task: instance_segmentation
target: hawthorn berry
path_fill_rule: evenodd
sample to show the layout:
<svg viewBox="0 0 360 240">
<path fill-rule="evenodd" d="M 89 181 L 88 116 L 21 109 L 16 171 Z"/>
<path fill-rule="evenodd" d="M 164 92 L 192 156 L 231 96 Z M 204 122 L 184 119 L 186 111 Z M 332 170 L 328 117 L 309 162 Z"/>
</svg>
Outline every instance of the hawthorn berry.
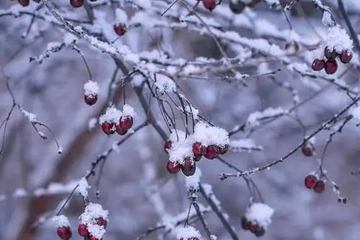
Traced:
<svg viewBox="0 0 360 240">
<path fill-rule="evenodd" d="M 224 144 L 226 145 L 220 145 L 219 147 L 219 151 L 220 149 L 219 153 L 222 155 L 228 152 L 229 146 L 228 144 Z"/>
<path fill-rule="evenodd" d="M 315 59 L 312 64 L 312 66 L 311 66 L 314 71 L 321 71 L 325 66 L 325 61 L 321 59 Z"/>
<path fill-rule="evenodd" d="M 186 158 L 184 161 L 184 162 L 181 169 L 184 175 L 186 176 L 190 176 L 194 174 L 196 170 L 196 166 L 194 162 L 189 158 Z"/>
<path fill-rule="evenodd" d="M 86 235 L 87 237 L 89 233 L 88 230 L 87 225 L 85 224 L 79 224 L 78 227 L 78 233 L 79 235 L 85 237 Z"/>
<path fill-rule="evenodd" d="M 103 239 L 99 239 L 93 236 L 89 236 L 88 239 L 89 240 L 101 240 Z"/>
<path fill-rule="evenodd" d="M 250 223 L 246 218 L 247 217 L 242 217 L 241 220 L 241 227 L 245 230 L 250 230 L 251 225 L 251 221 Z"/>
<path fill-rule="evenodd" d="M 18 0 L 19 4 L 23 6 L 24 7 L 28 6 L 29 4 L 29 0 Z"/>
<path fill-rule="evenodd" d="M 212 11 L 213 11 L 216 6 L 216 1 L 214 0 L 202 0 L 203 6 L 211 12 Z"/>
<path fill-rule="evenodd" d="M 310 189 L 314 188 L 318 180 L 316 176 L 311 174 L 310 174 L 306 176 L 304 180 L 304 184 L 306 188 L 307 187 L 309 189 Z"/>
<path fill-rule="evenodd" d="M 70 3 L 72 7 L 77 8 L 81 7 L 83 5 L 84 1 L 85 0 L 70 0 Z"/>
<path fill-rule="evenodd" d="M 181 165 L 177 163 L 170 161 L 168 161 L 166 167 L 167 171 L 172 174 L 174 174 L 178 173 L 181 169 Z"/>
<path fill-rule="evenodd" d="M 72 235 L 72 233 L 70 227 L 66 226 L 61 227 L 57 228 L 57 234 L 61 239 L 66 240 L 70 239 Z"/>
<path fill-rule="evenodd" d="M 127 132 L 127 130 L 123 128 L 118 124 L 116 124 L 115 127 L 116 128 L 116 132 L 120 135 L 125 135 Z"/>
<path fill-rule="evenodd" d="M 328 60 L 327 62 L 326 60 L 325 67 L 325 72 L 328 74 L 333 74 L 337 71 L 338 67 L 337 62 L 334 60 Z"/>
<path fill-rule="evenodd" d="M 246 6 L 242 1 L 235 1 L 231 0 L 229 3 L 229 7 L 232 12 L 236 14 L 238 14 L 242 13 Z"/>
<path fill-rule="evenodd" d="M 199 142 L 195 142 L 194 144 L 193 142 L 192 148 L 193 154 L 196 156 L 201 156 L 205 154 L 207 149 L 206 148 L 206 147 Z"/>
<path fill-rule="evenodd" d="M 321 180 L 318 180 L 315 185 L 313 189 L 316 193 L 322 193 L 324 191 L 325 187 L 325 182 Z"/>
<path fill-rule="evenodd" d="M 310 157 L 314 155 L 314 151 L 315 151 L 314 147 L 310 142 L 306 142 L 302 145 L 301 150 L 303 154 L 304 155 L 308 157 Z"/>
<path fill-rule="evenodd" d="M 96 95 L 84 95 L 84 100 L 86 104 L 90 106 L 95 104 L 97 102 L 98 98 L 98 96 Z"/>
<path fill-rule="evenodd" d="M 127 130 L 131 128 L 133 124 L 133 118 L 130 116 L 124 116 L 120 118 L 119 125 L 121 128 Z"/>
<path fill-rule="evenodd" d="M 352 58 L 352 53 L 349 51 L 342 51 L 340 55 L 339 56 L 341 62 L 345 64 L 350 62 Z"/>
<path fill-rule="evenodd" d="M 101 124 L 102 131 L 106 134 L 109 135 L 114 133 L 113 126 L 114 124 L 107 122 L 105 122 Z"/>
<path fill-rule="evenodd" d="M 100 217 L 96 219 L 96 221 L 97 225 L 102 226 L 104 226 L 105 229 L 107 225 L 107 221 L 102 217 Z"/>
<path fill-rule="evenodd" d="M 324 50 L 324 54 L 327 59 L 330 60 L 335 60 L 336 56 L 337 58 L 337 53 L 335 49 L 329 49 L 327 46 Z"/>
<path fill-rule="evenodd" d="M 172 145 L 172 142 L 173 141 L 169 140 L 165 142 L 164 147 L 164 151 L 167 152 L 171 149 Z"/>
<path fill-rule="evenodd" d="M 207 147 L 206 154 L 204 156 L 209 159 L 213 159 L 219 156 L 220 152 L 220 148 L 218 146 L 214 145 L 211 145 Z"/>
<path fill-rule="evenodd" d="M 124 25 L 122 24 L 114 24 L 113 28 L 115 33 L 120 36 L 124 35 L 126 33 L 126 29 Z"/>
</svg>

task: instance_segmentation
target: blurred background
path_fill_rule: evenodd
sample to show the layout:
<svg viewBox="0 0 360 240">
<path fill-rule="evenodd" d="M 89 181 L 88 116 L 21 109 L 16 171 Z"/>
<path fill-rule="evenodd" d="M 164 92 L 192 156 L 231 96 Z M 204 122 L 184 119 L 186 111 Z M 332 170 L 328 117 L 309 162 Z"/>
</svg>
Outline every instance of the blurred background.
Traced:
<svg viewBox="0 0 360 240">
<path fill-rule="evenodd" d="M 125 137 L 116 135 L 106 136 L 99 127 L 89 128 L 90 119 L 98 118 L 106 110 L 108 90 L 116 66 L 111 58 L 82 40 L 77 45 L 85 57 L 95 81 L 100 85 L 99 101 L 91 108 L 83 102 L 83 86 L 89 77 L 80 55 L 67 46 L 40 63 L 28 60 L 44 53 L 49 43 L 62 41 L 65 31 L 60 27 L 33 17 L 30 13 L 40 6 L 33 2 L 25 9 L 15 1 L 0 1 L 0 121 L 6 119 L 13 102 L 6 85 L 7 78 L 18 103 L 26 110 L 37 115 L 37 119 L 49 127 L 64 150 L 59 156 L 54 140 L 42 140 L 29 122 L 17 108 L 11 113 L 5 136 L 2 127 L 1 140 L 4 136 L 4 150 L 0 158 L 0 240 L 44 240 L 57 238 L 55 228 L 47 218 L 72 189 L 71 184 L 85 175 L 98 155 L 112 147 L 113 143 Z M 266 203 L 274 209 L 273 223 L 269 226 L 263 239 L 274 240 L 358 240 L 360 233 L 360 176 L 350 174 L 360 167 L 359 154 L 360 135 L 355 121 L 350 121 L 340 134 L 335 135 L 325 155 L 324 166 L 330 179 L 338 184 L 342 197 L 349 197 L 348 204 L 340 204 L 329 183 L 322 195 L 306 189 L 303 184 L 304 177 L 319 166 L 316 161 L 297 152 L 286 161 L 270 169 L 251 176 L 257 185 Z M 302 105 L 297 108 L 296 114 L 309 134 L 350 102 L 348 95 L 329 81 L 304 76 L 289 70 L 282 60 L 253 51 L 251 58 L 239 68 L 240 72 L 252 76 L 246 79 L 248 88 L 236 81 L 224 81 L 226 73 L 187 77 L 176 81 L 187 97 L 206 119 L 230 132 L 237 125 L 243 124 L 251 113 L 272 107 L 291 108 L 294 103 L 291 91 L 278 85 L 283 82 L 296 90 Z M 168 157 L 163 148 L 164 141 L 150 125 L 137 132 L 107 158 L 99 186 L 100 200 L 95 197 L 97 176 L 90 178 L 90 200 L 101 203 L 111 213 L 105 240 L 134 239 L 161 221 L 163 216 L 154 205 L 154 198 L 160 197 L 165 212 L 172 217 L 188 210 L 189 202 L 183 174 L 169 175 L 165 168 Z M 183 58 L 189 60 L 201 57 L 220 59 L 222 55 L 212 37 L 190 28 L 150 28 L 141 26 L 128 29 L 127 33 L 115 42 L 115 46 L 127 45 L 134 52 L 160 50 L 168 53 L 171 59 Z M 265 39 L 285 50 L 286 43 L 292 43 L 292 33 L 281 8 L 271 7 L 263 1 L 247 7 L 239 15 L 229 11 L 228 2 L 224 0 L 211 14 L 199 5 L 199 14 L 212 19 L 217 23 L 250 39 Z M 298 122 L 285 115 L 272 121 L 263 121 L 250 136 L 245 131 L 234 134 L 230 140 L 250 138 L 264 149 L 260 151 L 230 152 L 223 157 L 243 171 L 264 165 L 285 155 L 302 141 L 304 134 Z M 230 178 L 221 182 L 219 174 L 234 172 L 219 161 L 203 161 L 198 166 L 202 171 L 201 183 L 212 184 L 214 192 L 240 239 L 256 239 L 254 235 L 241 229 L 240 219 L 245 213 L 251 196 L 242 178 Z M 293 31 L 299 35 L 299 51 L 287 55 L 289 61 L 311 65 L 311 50 L 320 49 L 327 30 L 322 24 L 322 11 L 315 8 L 312 1 L 301 0 L 287 12 Z M 130 17 L 136 10 L 130 2 L 139 3 L 143 1 L 109 1 L 115 5 L 98 6 L 96 14 L 109 23 L 109 29 L 99 29 L 82 24 L 95 32 L 102 32 L 111 40 L 117 37 L 112 31 L 116 2 L 125 8 Z M 135 127 L 144 122 L 146 115 L 131 85 L 127 83 L 114 91 L 114 102 L 121 104 L 125 91 L 127 103 L 134 107 L 138 115 L 134 123 Z M 354 53 L 354 64 L 342 65 L 336 75 L 351 89 L 357 92 L 359 71 L 357 53 Z M 73 227 L 74 239 L 80 239 L 75 232 L 78 219 L 84 208 L 81 196 L 75 195 L 63 213 L 69 217 Z M 72 19 L 87 20 L 85 8 L 72 8 L 67 1 L 53 1 L 62 14 Z M 344 0 L 347 15 L 358 34 L 360 32 L 360 5 L 357 0 Z M 216 215 L 211 212 L 204 215 L 217 239 L 231 239 Z M 347 29 L 335 0 L 323 0 L 333 13 L 338 24 Z M 220 41 L 229 57 L 238 56 L 244 49 L 238 44 Z M 331 130 L 317 134 L 315 146 L 317 154 L 321 154 Z M 151 109 L 160 125 L 167 130 L 157 104 L 153 100 Z M 164 236 L 163 229 L 149 235 L 147 239 L 176 239 L 171 233 Z M 50 194 L 39 196 L 39 189 L 46 189 L 54 183 L 62 184 Z M 147 100 L 151 98 L 150 90 L 144 87 L 143 95 Z M 180 3 L 172 11 L 184 16 Z M 43 7 L 36 13 L 43 16 L 51 16 Z M 201 224 L 195 223 L 196 227 L 206 239 Z M 275 74 L 261 75 L 275 69 L 283 69 Z M 153 0 L 152 5 L 171 2 Z M 291 1 L 280 1 L 283 7 Z M 206 207 L 206 203 L 199 196 L 199 201 Z M 48 136 L 52 136 L 45 129 L 40 128 Z M 119 72 L 118 79 L 124 76 Z"/>
</svg>

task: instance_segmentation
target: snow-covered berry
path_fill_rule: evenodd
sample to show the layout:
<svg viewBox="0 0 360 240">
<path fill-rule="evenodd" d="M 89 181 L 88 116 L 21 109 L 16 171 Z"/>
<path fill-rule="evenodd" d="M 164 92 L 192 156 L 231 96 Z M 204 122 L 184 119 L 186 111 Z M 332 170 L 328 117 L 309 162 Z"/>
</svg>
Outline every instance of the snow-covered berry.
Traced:
<svg viewBox="0 0 360 240">
<path fill-rule="evenodd" d="M 307 187 L 309 189 L 315 188 L 314 187 L 316 184 L 318 179 L 317 178 L 315 175 L 310 174 L 306 176 L 304 180 L 304 184 L 306 188 Z"/>
<path fill-rule="evenodd" d="M 312 66 L 311 66 L 314 71 L 322 71 L 320 70 L 324 69 L 325 65 L 325 61 L 322 59 L 315 59 L 312 64 Z"/>
<path fill-rule="evenodd" d="M 335 49 L 333 49 L 335 48 L 331 49 L 327 47 L 324 50 L 324 56 L 329 60 L 335 60 L 336 56 L 337 58 L 337 53 Z"/>
<path fill-rule="evenodd" d="M 251 225 L 251 221 L 250 223 L 246 218 L 247 217 L 242 217 L 241 220 L 241 226 L 243 229 L 244 230 L 250 230 Z"/>
<path fill-rule="evenodd" d="M 89 240 L 103 240 L 98 238 L 97 238 L 93 236 L 89 236 L 88 239 Z"/>
<path fill-rule="evenodd" d="M 101 124 L 102 131 L 106 134 L 109 135 L 114 133 L 114 132 L 113 128 L 114 124 L 107 122 L 105 122 Z"/>
<path fill-rule="evenodd" d="M 313 144 L 309 142 L 305 142 L 301 147 L 301 150 L 303 154 L 304 155 L 308 157 L 310 157 L 314 155 L 315 153 L 315 149 Z"/>
<path fill-rule="evenodd" d="M 216 1 L 214 0 L 202 0 L 203 6 L 210 11 L 213 11 L 216 6 Z"/>
<path fill-rule="evenodd" d="M 206 152 L 204 156 L 209 159 L 213 159 L 219 156 L 220 152 L 220 148 L 218 146 L 214 145 L 210 145 L 209 147 L 208 145 Z"/>
<path fill-rule="evenodd" d="M 166 167 L 167 171 L 172 174 L 174 174 L 178 173 L 181 169 L 181 168 L 180 164 L 170 161 L 168 161 Z"/>
<path fill-rule="evenodd" d="M 87 237 L 89 233 L 88 230 L 87 225 L 85 224 L 79 224 L 78 227 L 78 233 L 79 235 L 85 237 L 86 235 Z"/>
<path fill-rule="evenodd" d="M 336 60 L 328 60 L 327 62 L 326 60 L 325 67 L 325 72 L 330 75 L 335 73 L 337 71 L 338 67 Z"/>
<path fill-rule="evenodd" d="M 340 55 L 339 56 L 341 62 L 345 64 L 350 62 L 352 58 L 352 53 L 349 51 L 342 51 Z"/>
<path fill-rule="evenodd" d="M 113 28 L 115 33 L 120 36 L 124 35 L 126 32 L 126 30 L 125 25 L 121 24 L 114 24 Z"/>
<path fill-rule="evenodd" d="M 325 187 L 325 182 L 322 180 L 318 180 L 313 188 L 313 190 L 317 193 L 322 193 L 324 191 Z"/>
<path fill-rule="evenodd" d="M 100 226 L 104 226 L 105 229 L 107 225 L 107 221 L 102 217 L 100 217 L 96 219 L 96 223 Z"/>
<path fill-rule="evenodd" d="M 98 98 L 98 96 L 96 95 L 84 95 L 84 100 L 86 104 L 90 106 L 95 104 L 97 102 Z"/>
<path fill-rule="evenodd" d="M 172 146 L 172 142 L 173 141 L 169 140 L 165 142 L 164 147 L 164 151 L 168 153 L 168 152 L 171 148 Z"/>
<path fill-rule="evenodd" d="M 116 124 L 115 127 L 116 128 L 116 132 L 120 135 L 125 135 L 127 132 L 127 130 L 123 128 L 118 124 Z"/>
<path fill-rule="evenodd" d="M 181 169 L 184 175 L 187 176 L 191 176 L 195 173 L 196 169 L 196 165 L 194 161 L 193 162 L 190 158 L 186 158 L 184 161 Z"/>
<path fill-rule="evenodd" d="M 81 7 L 83 5 L 84 1 L 85 0 L 70 0 L 70 3 L 72 7 L 77 8 Z"/>
<path fill-rule="evenodd" d="M 61 226 L 63 227 L 58 227 L 57 230 L 57 234 L 61 239 L 66 240 L 70 239 L 72 235 L 72 234 L 71 230 L 69 226 Z"/>
<path fill-rule="evenodd" d="M 205 154 L 206 154 L 206 152 L 207 148 L 199 142 L 194 142 L 196 143 L 193 143 L 192 147 L 192 151 L 195 156 L 201 156 Z"/>
<path fill-rule="evenodd" d="M 133 118 L 130 116 L 122 116 L 119 121 L 119 126 L 123 129 L 127 130 L 131 128 L 133 124 Z"/>
<path fill-rule="evenodd" d="M 229 148 L 229 146 L 230 145 L 227 144 L 219 146 L 219 153 L 222 155 L 228 152 Z"/>
</svg>

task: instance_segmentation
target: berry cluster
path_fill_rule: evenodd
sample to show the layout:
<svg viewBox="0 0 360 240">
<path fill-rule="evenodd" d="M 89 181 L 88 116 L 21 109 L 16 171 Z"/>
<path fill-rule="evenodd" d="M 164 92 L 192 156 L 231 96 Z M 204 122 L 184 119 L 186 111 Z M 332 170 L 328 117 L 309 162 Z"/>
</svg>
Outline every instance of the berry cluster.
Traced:
<svg viewBox="0 0 360 240">
<path fill-rule="evenodd" d="M 90 80 L 84 84 L 84 100 L 86 104 L 90 106 L 95 104 L 97 101 L 98 100 L 99 86 L 96 82 Z"/>
<path fill-rule="evenodd" d="M 265 228 L 256 223 L 249 221 L 248 221 L 246 217 L 242 217 L 241 220 L 241 224 L 242 228 L 246 231 L 248 230 L 252 232 L 255 236 L 260 237 L 264 235 L 265 233 Z"/>
<path fill-rule="evenodd" d="M 203 156 L 208 159 L 213 159 L 227 152 L 229 148 L 229 142 L 228 133 L 224 130 L 216 127 L 210 126 L 202 122 L 198 122 L 195 127 L 193 134 L 188 136 L 183 132 L 178 130 L 173 132 L 170 136 L 169 140 L 165 142 L 164 149 L 169 155 L 169 160 L 166 166 L 168 173 L 175 174 L 181 170 L 185 176 L 190 176 L 194 174 L 196 170 L 196 164 Z"/>
<path fill-rule="evenodd" d="M 264 235 L 267 227 L 272 221 L 271 219 L 273 214 L 274 214 L 274 210 L 272 208 L 267 205 L 263 203 L 252 203 L 248 208 L 244 217 L 241 218 L 241 225 L 244 230 L 248 230 L 252 232 L 255 236 L 260 237 Z"/>
<path fill-rule="evenodd" d="M 190 226 L 185 226 L 187 227 L 179 228 L 177 229 L 178 233 L 177 234 L 177 239 L 180 240 L 199 240 L 201 236 L 199 232 L 199 231 L 194 228 Z"/>
<path fill-rule="evenodd" d="M 325 187 L 325 181 L 322 180 L 315 175 L 314 174 L 310 174 L 305 177 L 304 182 L 305 187 L 309 189 L 313 189 L 316 193 L 322 193 L 324 191 Z"/>
<path fill-rule="evenodd" d="M 214 0 L 202 0 L 203 6 L 210 11 L 210 12 L 214 10 L 216 6 L 216 1 Z"/>
<path fill-rule="evenodd" d="M 312 69 L 315 71 L 320 71 L 324 69 L 327 74 L 333 74 L 337 71 L 338 67 L 338 65 L 336 59 L 338 57 L 342 63 L 346 64 L 350 62 L 352 58 L 352 54 L 350 50 L 344 50 L 340 52 L 337 52 L 336 49 L 327 47 L 324 49 L 324 53 L 325 61 L 324 59 L 320 59 L 318 58 L 313 61 L 312 65 Z"/>
<path fill-rule="evenodd" d="M 113 134 L 116 132 L 120 135 L 125 135 L 130 128 L 131 128 L 133 124 L 133 120 L 136 114 L 134 110 L 130 105 L 126 104 L 123 106 L 123 110 L 122 112 L 114 107 L 109 107 L 104 115 L 100 116 L 100 120 L 101 128 L 104 133 L 108 135 Z"/>
</svg>

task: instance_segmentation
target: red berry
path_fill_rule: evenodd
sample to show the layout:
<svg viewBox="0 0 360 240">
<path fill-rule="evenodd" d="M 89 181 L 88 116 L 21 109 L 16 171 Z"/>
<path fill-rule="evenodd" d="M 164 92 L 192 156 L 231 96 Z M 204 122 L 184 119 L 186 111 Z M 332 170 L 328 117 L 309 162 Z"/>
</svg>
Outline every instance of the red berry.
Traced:
<svg viewBox="0 0 360 240">
<path fill-rule="evenodd" d="M 209 159 L 213 159 L 219 156 L 220 152 L 220 148 L 218 146 L 214 145 L 211 145 L 207 147 L 207 151 L 206 152 L 205 157 Z"/>
<path fill-rule="evenodd" d="M 113 27 L 115 33 L 120 36 L 124 35 L 126 32 L 125 26 L 122 24 L 115 24 Z"/>
<path fill-rule="evenodd" d="M 78 233 L 79 235 L 85 237 L 86 235 L 87 237 L 89 233 L 88 230 L 87 225 L 85 224 L 79 224 L 78 227 Z"/>
<path fill-rule="evenodd" d="M 172 145 L 172 141 L 169 140 L 165 142 L 164 147 L 164 151 L 167 152 L 171 149 Z"/>
<path fill-rule="evenodd" d="M 193 154 L 196 156 L 200 156 L 205 154 L 206 152 L 206 147 L 199 142 L 195 142 L 194 144 L 193 142 L 192 148 Z"/>
<path fill-rule="evenodd" d="M 118 124 L 115 125 L 116 131 L 119 135 L 125 135 L 127 132 L 127 130 L 122 128 L 120 128 L 122 127 Z"/>
<path fill-rule="evenodd" d="M 229 148 L 229 146 L 230 145 L 227 144 L 219 146 L 220 152 L 221 156 L 222 155 L 228 152 Z"/>
<path fill-rule="evenodd" d="M 99 239 L 93 236 L 89 236 L 88 240 L 101 240 L 103 239 Z"/>
<path fill-rule="evenodd" d="M 96 219 L 97 225 L 104 226 L 105 229 L 107 225 L 107 221 L 102 217 L 100 217 Z"/>
<path fill-rule="evenodd" d="M 133 124 L 133 118 L 130 116 L 124 116 L 120 118 L 119 124 L 121 128 L 127 130 L 131 128 Z"/>
<path fill-rule="evenodd" d="M 83 5 L 84 1 L 85 0 L 70 0 L 70 5 L 71 3 L 72 7 L 77 8 L 81 7 Z"/>
<path fill-rule="evenodd" d="M 181 165 L 177 163 L 170 161 L 168 161 L 166 167 L 167 171 L 172 174 L 174 174 L 178 173 L 181 169 Z"/>
<path fill-rule="evenodd" d="M 241 225 L 244 230 L 250 230 L 251 224 L 251 222 L 247 221 L 246 217 L 242 217 L 241 220 Z"/>
<path fill-rule="evenodd" d="M 341 55 L 340 53 L 340 58 L 341 62 L 345 64 L 350 62 L 352 58 L 352 53 L 349 51 L 342 51 Z"/>
<path fill-rule="evenodd" d="M 98 96 L 96 95 L 84 95 L 84 100 L 86 104 L 90 106 L 96 103 L 98 99 Z"/>
<path fill-rule="evenodd" d="M 325 66 L 325 61 L 321 59 L 315 59 L 312 64 L 312 66 L 311 66 L 314 71 L 321 71 Z"/>
<path fill-rule="evenodd" d="M 335 49 L 329 49 L 327 46 L 324 51 L 324 53 L 325 57 L 329 60 L 335 60 L 335 59 L 337 56 L 337 51 L 336 53 Z"/>
<path fill-rule="evenodd" d="M 316 193 L 322 193 L 324 191 L 325 187 L 325 182 L 321 180 L 320 180 L 318 181 L 317 181 L 313 189 Z"/>
<path fill-rule="evenodd" d="M 66 240 L 70 239 L 72 235 L 72 233 L 70 227 L 65 227 L 65 226 L 63 227 L 59 227 L 57 230 L 57 234 L 61 239 Z"/>
<path fill-rule="evenodd" d="M 190 158 L 186 158 L 184 161 L 184 162 L 181 169 L 184 175 L 186 176 L 190 176 L 194 174 L 196 170 L 196 166 L 194 160 L 193 162 Z"/>
<path fill-rule="evenodd" d="M 113 128 L 113 124 L 108 122 L 105 122 L 101 124 L 101 127 L 104 133 L 108 135 L 113 134 L 114 132 Z"/>
<path fill-rule="evenodd" d="M 301 149 L 302 153 L 306 156 L 310 157 L 314 155 L 314 151 L 315 151 L 314 147 L 311 143 L 307 142 L 306 142 L 302 145 Z"/>
<path fill-rule="evenodd" d="M 19 4 L 25 7 L 29 5 L 29 0 L 18 0 Z"/>
<path fill-rule="evenodd" d="M 250 224 L 249 230 L 253 233 L 255 234 L 258 228 L 259 228 L 258 224 L 252 222 L 248 223 Z"/>
<path fill-rule="evenodd" d="M 304 180 L 304 183 L 305 187 L 309 188 L 310 189 L 314 188 L 315 184 L 316 186 L 317 181 L 317 177 L 311 174 L 309 175 L 307 175 Z"/>
<path fill-rule="evenodd" d="M 202 0 L 203 4 L 204 7 L 210 11 L 214 11 L 213 10 L 216 6 L 216 1 L 214 0 Z"/>
<path fill-rule="evenodd" d="M 337 62 L 334 60 L 328 60 L 325 64 L 325 72 L 328 74 L 332 74 L 336 72 L 338 68 Z"/>
</svg>

